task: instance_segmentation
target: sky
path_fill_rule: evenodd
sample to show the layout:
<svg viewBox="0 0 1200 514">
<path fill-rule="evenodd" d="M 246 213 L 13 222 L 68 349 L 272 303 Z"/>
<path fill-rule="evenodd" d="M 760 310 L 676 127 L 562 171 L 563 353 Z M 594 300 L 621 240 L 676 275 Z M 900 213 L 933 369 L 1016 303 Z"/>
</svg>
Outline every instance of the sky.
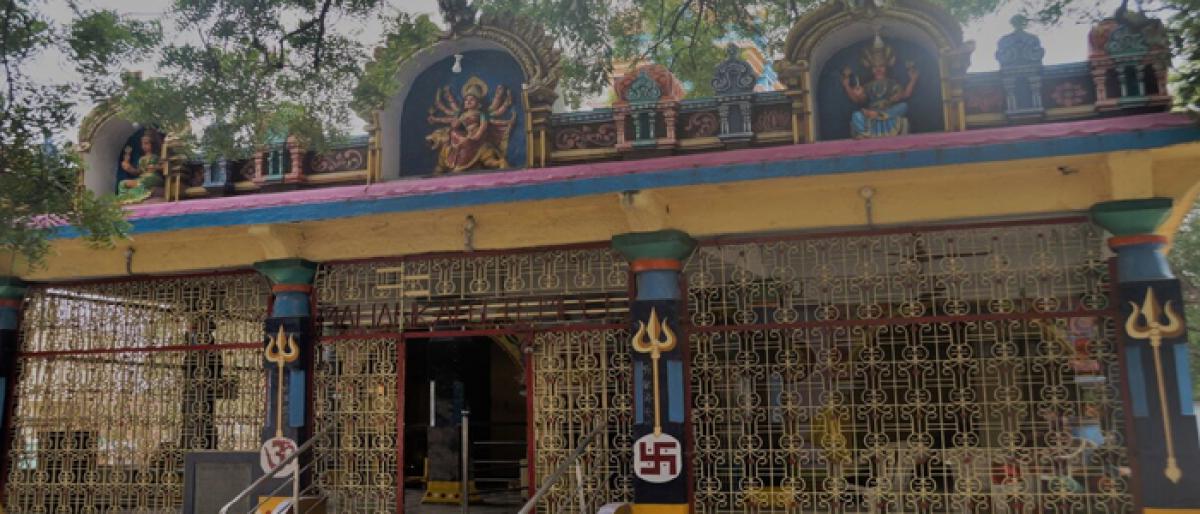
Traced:
<svg viewBox="0 0 1200 514">
<path fill-rule="evenodd" d="M 965 39 L 975 41 L 976 49 L 973 55 L 970 72 L 989 71 L 999 68 L 994 56 L 998 39 L 1012 30 L 1008 20 L 1021 9 L 1021 0 L 1002 0 L 1003 6 L 994 13 L 967 24 L 963 27 Z M 1039 36 L 1046 51 L 1044 63 L 1051 64 L 1080 61 L 1086 58 L 1086 35 L 1092 23 L 1091 19 L 1080 19 L 1050 27 L 1031 25 L 1026 31 Z M 172 0 L 75 0 L 81 8 L 112 9 L 122 14 L 142 19 L 155 19 L 163 17 Z M 71 80 L 77 77 L 61 53 L 47 52 L 34 61 L 29 70 L 31 78 L 55 82 Z M 335 29 L 358 34 L 359 39 L 373 46 L 379 42 L 382 28 L 377 18 L 365 24 L 349 20 L 339 21 Z M 388 0 L 388 8 L 417 14 L 424 13 L 432 14 L 433 19 L 439 20 L 436 0 Z M 46 0 L 44 12 L 59 23 L 69 22 L 71 13 L 66 0 Z M 1112 12 L 1120 1 L 1112 0 L 1098 0 L 1096 10 L 1102 13 Z M 130 71 L 141 71 L 148 76 L 155 74 L 151 58 L 145 62 L 131 67 Z M 81 106 L 80 118 L 91 107 Z"/>
</svg>

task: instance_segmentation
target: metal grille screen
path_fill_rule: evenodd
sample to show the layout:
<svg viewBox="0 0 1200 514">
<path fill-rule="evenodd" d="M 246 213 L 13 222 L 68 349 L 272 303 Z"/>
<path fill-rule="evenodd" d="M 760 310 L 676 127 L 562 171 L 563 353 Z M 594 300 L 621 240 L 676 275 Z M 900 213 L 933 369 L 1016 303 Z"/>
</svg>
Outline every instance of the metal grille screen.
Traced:
<svg viewBox="0 0 1200 514">
<path fill-rule="evenodd" d="M 25 311 L 17 393 L 18 405 L 13 418 L 14 440 L 9 459 L 6 508 L 13 513 L 178 512 L 183 506 L 183 455 L 194 450 L 257 451 L 265 402 L 260 344 L 269 288 L 257 275 L 229 275 L 206 278 L 130 281 L 78 286 L 47 287 L 31 289 Z"/>
<path fill-rule="evenodd" d="M 1086 223 L 1053 224 L 707 245 L 701 248 L 685 268 L 692 328 L 690 332 L 696 509 L 701 512 L 1130 512 L 1117 380 L 1120 375 L 1108 295 L 1109 271 L 1102 258 L 1100 233 Z"/>
<path fill-rule="evenodd" d="M 317 433 L 328 431 L 316 444 L 314 452 L 317 484 L 336 512 L 375 513 L 395 512 L 397 508 L 397 423 L 399 419 L 397 396 L 398 388 L 397 381 L 402 375 L 396 341 L 392 339 L 348 339 L 322 345 L 313 381 L 315 398 L 314 413 Z"/>
<path fill-rule="evenodd" d="M 632 403 L 630 361 L 625 346 L 630 335 L 624 330 L 546 331 L 534 337 L 534 395 L 537 480 L 540 485 L 573 450 L 578 442 L 599 424 L 605 425 L 604 435 L 596 439 L 579 460 L 582 479 L 570 472 L 553 487 L 538 508 L 538 512 L 554 513 L 577 512 L 595 512 L 605 503 L 630 501 L 632 497 L 631 466 L 631 429 Z"/>
<path fill-rule="evenodd" d="M 567 325 L 575 323 L 623 323 L 628 311 L 628 267 L 621 257 L 605 247 L 440 256 L 419 256 L 367 262 L 323 265 L 318 271 L 316 283 L 322 336 L 361 332 L 430 329 L 493 329 L 521 325 L 530 326 Z"/>
</svg>

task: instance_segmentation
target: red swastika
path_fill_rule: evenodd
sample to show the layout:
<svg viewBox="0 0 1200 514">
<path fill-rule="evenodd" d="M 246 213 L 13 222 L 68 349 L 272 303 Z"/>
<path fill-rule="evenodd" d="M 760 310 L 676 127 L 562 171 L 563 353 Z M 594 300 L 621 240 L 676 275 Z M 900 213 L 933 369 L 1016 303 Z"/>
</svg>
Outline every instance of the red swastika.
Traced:
<svg viewBox="0 0 1200 514">
<path fill-rule="evenodd" d="M 676 441 L 668 441 L 656 442 L 642 441 L 639 445 L 639 461 L 641 474 L 674 476 L 678 474 L 677 463 L 678 447 Z M 665 464 L 667 471 L 662 470 Z"/>
<path fill-rule="evenodd" d="M 294 444 L 290 440 L 274 439 L 269 442 L 274 448 L 274 450 L 268 452 L 268 461 L 272 467 L 278 466 L 282 461 L 290 456 L 296 449 Z"/>
</svg>

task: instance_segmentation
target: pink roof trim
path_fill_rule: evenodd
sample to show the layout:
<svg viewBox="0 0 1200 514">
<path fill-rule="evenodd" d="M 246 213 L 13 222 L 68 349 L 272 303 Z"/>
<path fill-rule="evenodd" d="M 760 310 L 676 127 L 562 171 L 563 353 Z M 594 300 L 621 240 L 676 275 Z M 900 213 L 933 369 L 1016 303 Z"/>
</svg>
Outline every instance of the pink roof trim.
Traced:
<svg viewBox="0 0 1200 514">
<path fill-rule="evenodd" d="M 991 145 L 1060 138 L 1181 127 L 1194 123 L 1187 115 L 1161 113 L 1154 114 L 943 133 L 929 133 L 874 140 L 844 140 L 665 157 L 628 161 L 589 163 L 555 167 L 396 180 L 365 186 L 345 186 L 265 194 L 256 194 L 179 202 L 136 205 L 127 208 L 130 220 L 207 212 L 220 212 L 306 204 L 359 200 L 368 200 L 449 192 L 457 192 L 630 174 L 727 165 L 751 162 L 769 162 L 857 156 L 869 154 Z"/>
</svg>

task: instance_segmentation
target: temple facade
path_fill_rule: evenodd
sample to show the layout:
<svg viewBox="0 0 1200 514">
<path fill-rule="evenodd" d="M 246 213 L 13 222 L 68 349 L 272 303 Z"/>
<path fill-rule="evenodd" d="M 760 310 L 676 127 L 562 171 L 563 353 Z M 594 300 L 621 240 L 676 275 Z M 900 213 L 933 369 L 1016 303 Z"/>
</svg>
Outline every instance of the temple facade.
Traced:
<svg viewBox="0 0 1200 514">
<path fill-rule="evenodd" d="M 560 55 L 541 28 L 520 18 L 456 13 L 445 37 L 402 63 L 397 94 L 375 113 L 366 134 L 317 153 L 295 137 L 280 137 L 247 159 L 187 160 L 178 137 L 126 121 L 115 104 L 97 106 L 79 133 L 87 187 L 127 203 L 133 236 L 110 249 L 94 249 L 68 226 L 59 229 L 44 267 L 0 262 L 0 393 L 3 397 L 2 504 L 8 514 L 161 513 L 270 512 L 296 495 L 303 513 L 431 512 L 467 501 L 472 512 L 515 512 L 531 498 L 538 513 L 889 513 L 1200 512 L 1200 454 L 1181 290 L 1163 255 L 1200 190 L 1200 128 L 1186 115 L 1172 113 L 1166 79 L 1170 58 L 1162 23 L 1135 13 L 1100 21 L 1088 36 L 1086 62 L 1044 65 L 1042 43 L 1017 18 L 995 55 L 999 71 L 967 74 L 974 48 L 950 14 L 924 0 L 829 1 L 796 21 L 773 68 L 785 90 L 755 91 L 762 78 L 734 44 L 712 75 L 714 98 L 692 98 L 666 67 L 648 62 L 615 77 L 612 106 L 585 112 L 555 112 Z"/>
</svg>

